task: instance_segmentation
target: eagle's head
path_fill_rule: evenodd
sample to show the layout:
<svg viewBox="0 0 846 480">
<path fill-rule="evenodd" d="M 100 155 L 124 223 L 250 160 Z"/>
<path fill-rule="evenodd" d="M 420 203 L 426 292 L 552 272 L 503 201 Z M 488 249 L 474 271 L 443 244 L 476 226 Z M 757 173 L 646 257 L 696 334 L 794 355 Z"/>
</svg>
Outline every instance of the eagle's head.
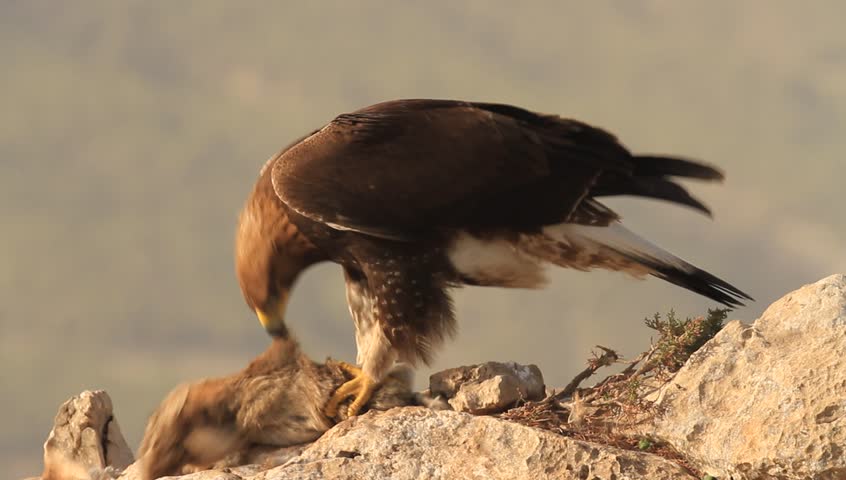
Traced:
<svg viewBox="0 0 846 480">
<path fill-rule="evenodd" d="M 273 190 L 269 172 L 263 171 L 240 214 L 235 239 L 235 261 L 236 273 L 246 303 L 255 312 L 264 328 L 273 336 L 284 336 L 288 333 L 284 320 L 284 315 L 289 293 L 301 272 L 319 259 L 316 248 L 297 229 L 289 220 L 282 203 Z"/>
</svg>

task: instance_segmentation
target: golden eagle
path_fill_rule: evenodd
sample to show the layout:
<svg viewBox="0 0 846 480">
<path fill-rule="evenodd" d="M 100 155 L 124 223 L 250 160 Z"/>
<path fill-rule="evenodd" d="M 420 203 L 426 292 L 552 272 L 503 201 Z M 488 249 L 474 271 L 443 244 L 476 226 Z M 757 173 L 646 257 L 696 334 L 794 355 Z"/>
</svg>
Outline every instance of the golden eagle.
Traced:
<svg viewBox="0 0 846 480">
<path fill-rule="evenodd" d="M 325 408 L 331 418 L 342 400 L 354 395 L 349 414 L 356 415 L 395 361 L 428 362 L 433 349 L 456 330 L 449 289 L 465 285 L 535 288 L 544 285 L 544 264 L 584 270 L 598 268 L 625 272 L 638 277 L 652 275 L 732 307 L 751 297 L 728 283 L 672 255 L 624 228 L 617 214 L 598 201 L 601 197 L 628 195 L 653 198 L 681 204 L 709 214 L 708 208 L 673 180 L 676 176 L 718 181 L 724 177 L 717 169 L 682 158 L 632 154 L 612 134 L 581 122 L 501 104 L 422 99 L 388 101 L 339 116 L 319 130 L 289 146 L 267 162 L 240 216 L 236 242 L 236 271 L 245 299 L 271 335 L 287 335 L 283 317 L 289 293 L 301 271 L 316 262 L 331 261 L 343 266 L 347 299 L 354 322 L 359 368 L 348 366 L 357 376 L 339 388 Z"/>
</svg>

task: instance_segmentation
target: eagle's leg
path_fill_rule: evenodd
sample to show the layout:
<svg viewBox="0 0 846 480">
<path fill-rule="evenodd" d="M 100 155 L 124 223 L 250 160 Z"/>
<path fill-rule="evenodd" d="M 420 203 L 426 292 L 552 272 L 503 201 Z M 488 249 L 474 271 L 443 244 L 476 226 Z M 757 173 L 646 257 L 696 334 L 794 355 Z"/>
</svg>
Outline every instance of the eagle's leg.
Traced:
<svg viewBox="0 0 846 480">
<path fill-rule="evenodd" d="M 335 391 L 324 409 L 324 413 L 331 418 L 337 414 L 338 407 L 343 400 L 353 395 L 354 399 L 348 410 L 348 416 L 355 416 L 361 411 L 399 356 L 385 333 L 383 315 L 391 313 L 384 307 L 391 302 L 385 297 L 379 298 L 374 290 L 370 288 L 369 280 L 360 272 L 345 268 L 346 289 L 348 305 L 354 322 L 357 351 L 357 362 L 360 368 L 347 364 L 344 368 L 353 378 L 342 385 Z M 383 292 L 391 282 L 381 280 L 377 275 L 373 275 L 375 284 L 380 285 Z"/>
<path fill-rule="evenodd" d="M 369 401 L 379 383 L 359 368 L 344 362 L 339 366 L 344 370 L 353 377 L 353 378 L 340 386 L 333 394 L 324 409 L 324 413 L 328 418 L 333 418 L 337 415 L 339 404 L 351 396 L 355 398 L 348 408 L 348 416 L 354 416 L 358 414 L 366 403 Z"/>
</svg>

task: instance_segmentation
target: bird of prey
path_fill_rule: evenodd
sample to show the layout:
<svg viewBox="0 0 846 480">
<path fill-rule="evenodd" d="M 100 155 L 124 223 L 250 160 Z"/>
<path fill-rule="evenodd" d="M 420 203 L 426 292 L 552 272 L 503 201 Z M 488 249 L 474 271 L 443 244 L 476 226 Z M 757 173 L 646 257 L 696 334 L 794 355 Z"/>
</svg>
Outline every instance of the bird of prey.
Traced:
<svg viewBox="0 0 846 480">
<path fill-rule="evenodd" d="M 352 396 L 348 414 L 356 414 L 395 362 L 428 362 L 434 349 L 456 330 L 449 289 L 466 285 L 532 288 L 544 286 L 544 264 L 587 271 L 595 268 L 625 272 L 636 277 L 655 276 L 731 307 L 751 298 L 739 289 L 665 251 L 623 227 L 618 215 L 600 202 L 601 197 L 628 195 L 671 201 L 710 214 L 708 208 L 673 180 L 675 176 L 720 181 L 723 173 L 712 167 L 681 158 L 632 154 L 612 134 L 581 122 L 501 104 L 445 100 L 392 100 L 338 116 L 327 125 L 279 152 L 267 162 L 241 213 L 236 236 L 236 271 L 245 300 L 271 335 L 285 336 L 284 309 L 297 276 L 314 262 L 329 261 L 342 265 L 358 351 L 354 378 L 337 389 L 325 408 L 326 415 L 334 417 L 340 402 Z"/>
</svg>

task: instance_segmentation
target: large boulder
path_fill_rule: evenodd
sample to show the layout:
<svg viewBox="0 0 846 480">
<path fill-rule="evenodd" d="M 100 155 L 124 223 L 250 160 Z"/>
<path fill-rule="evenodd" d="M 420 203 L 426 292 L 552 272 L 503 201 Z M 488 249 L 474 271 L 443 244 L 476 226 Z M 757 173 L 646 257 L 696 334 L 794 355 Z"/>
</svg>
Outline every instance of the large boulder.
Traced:
<svg viewBox="0 0 846 480">
<path fill-rule="evenodd" d="M 703 471 L 722 479 L 846 479 L 846 275 L 833 275 L 789 294 L 773 304 L 750 326 L 736 321 L 728 323 L 720 333 L 695 354 L 662 391 L 657 404 L 662 413 L 655 422 L 653 433 L 668 442 L 696 463 Z"/>
<path fill-rule="evenodd" d="M 697 480 L 682 467 L 659 456 L 589 443 L 492 417 L 482 417 L 446 410 L 438 411 L 420 407 L 402 407 L 383 412 L 371 412 L 340 423 L 295 457 L 274 469 L 272 454 L 265 464 L 205 471 L 178 477 L 182 480 L 240 480 L 395 479 L 531 479 L 552 478 L 564 480 L 632 480 L 639 479 L 662 480 Z M 136 463 L 126 469 L 118 480 L 141 480 L 141 467 Z M 104 480 L 106 476 L 92 475 L 90 480 Z"/>
<path fill-rule="evenodd" d="M 369 413 L 337 425 L 297 457 L 282 466 L 257 475 L 253 480 L 328 479 L 538 479 L 542 478 L 610 480 L 614 479 L 689 480 L 695 479 L 678 465 L 658 456 L 579 441 L 549 432 L 490 417 L 481 417 L 453 411 L 435 411 L 420 407 L 406 407 L 378 413 Z"/>
</svg>

